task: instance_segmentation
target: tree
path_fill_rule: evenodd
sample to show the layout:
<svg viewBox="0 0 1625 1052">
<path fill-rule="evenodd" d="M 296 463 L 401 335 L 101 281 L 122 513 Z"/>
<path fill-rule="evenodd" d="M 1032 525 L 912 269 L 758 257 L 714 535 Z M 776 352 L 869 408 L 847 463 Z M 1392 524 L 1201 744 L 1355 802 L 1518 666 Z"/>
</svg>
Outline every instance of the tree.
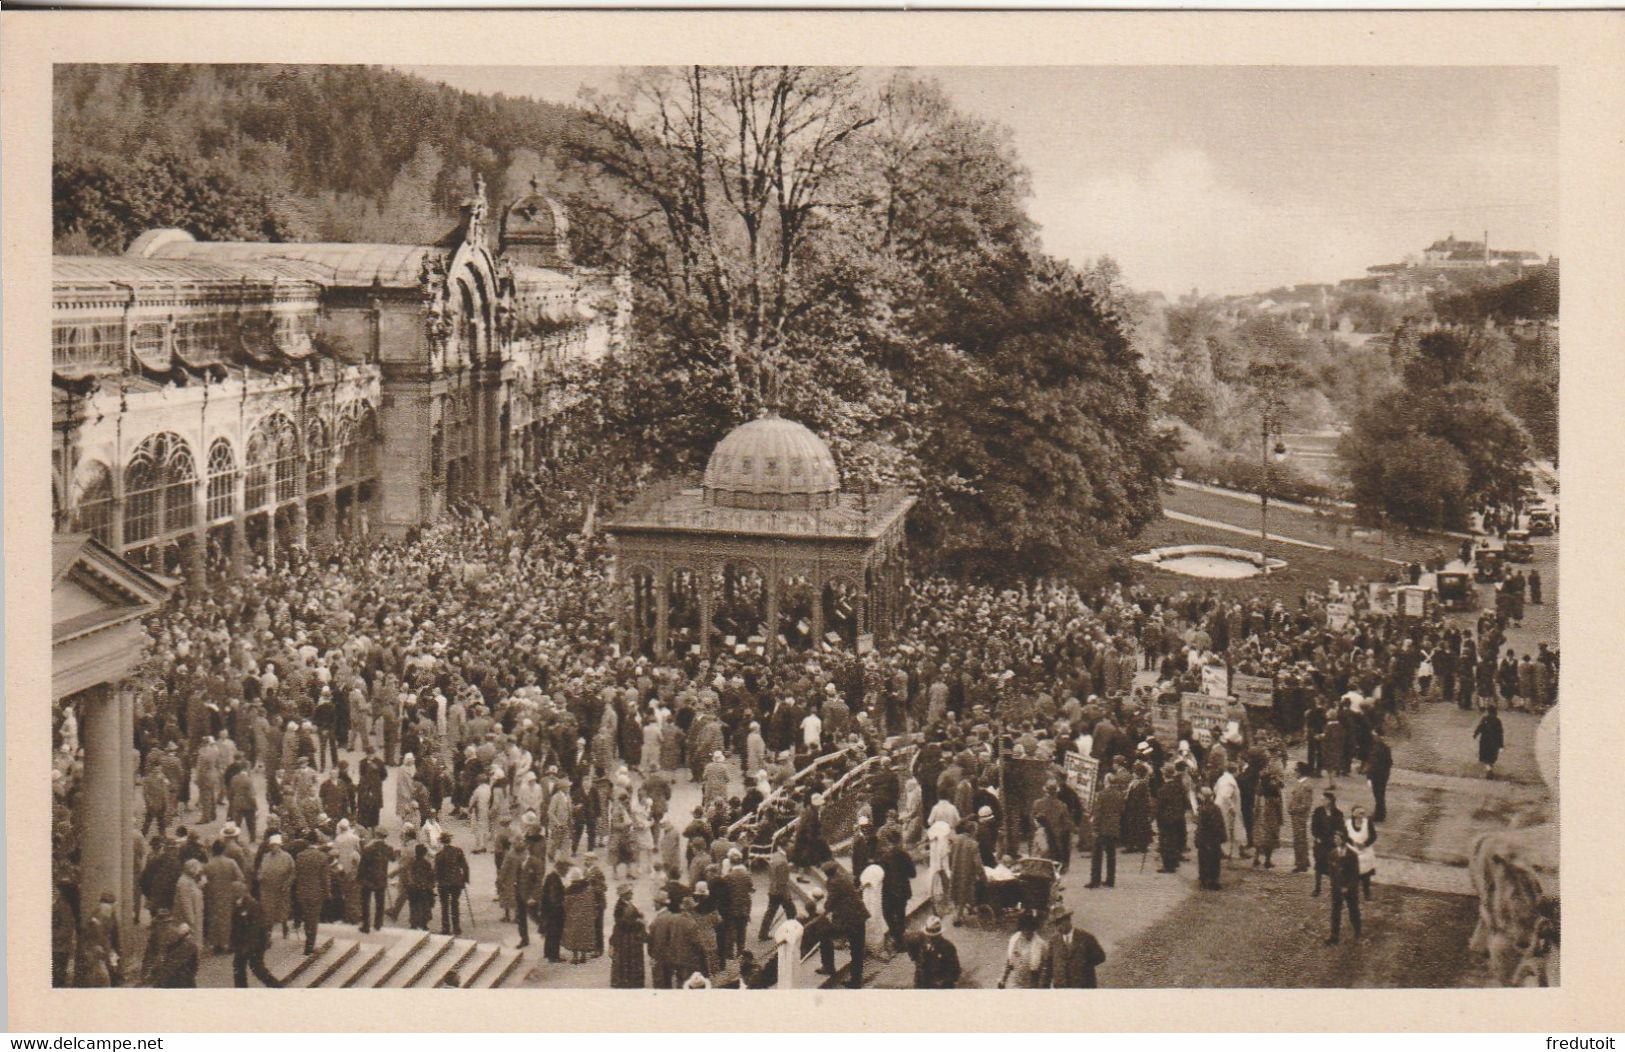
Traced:
<svg viewBox="0 0 1625 1052">
<path fill-rule="evenodd" d="M 1100 570 L 1104 551 L 1134 535 L 1160 513 L 1160 480 L 1172 470 L 1172 437 L 1150 426 L 1150 385 L 1118 323 L 1100 308 L 1083 275 L 1053 263 L 1012 304 L 1013 322 L 984 361 L 961 359 L 956 397 L 946 399 L 926 449 L 926 460 L 952 480 L 925 501 L 913 526 L 919 538 L 939 552 L 942 566 L 971 578 L 1004 582 L 1053 574 L 1086 576 Z"/>
</svg>

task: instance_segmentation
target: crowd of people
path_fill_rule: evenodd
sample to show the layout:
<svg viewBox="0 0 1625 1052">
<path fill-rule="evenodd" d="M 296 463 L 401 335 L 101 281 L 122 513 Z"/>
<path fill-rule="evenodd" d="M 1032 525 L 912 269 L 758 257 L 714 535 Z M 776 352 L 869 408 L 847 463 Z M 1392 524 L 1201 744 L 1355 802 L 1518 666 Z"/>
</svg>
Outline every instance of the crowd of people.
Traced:
<svg viewBox="0 0 1625 1052">
<path fill-rule="evenodd" d="M 1022 881 L 1021 859 L 1038 855 L 1065 873 L 1076 849 L 1090 852 L 1091 888 L 1115 886 L 1117 853 L 1158 853 L 1160 871 L 1176 872 L 1194 847 L 1201 886 L 1217 889 L 1225 853 L 1271 867 L 1288 829 L 1296 868 L 1330 880 L 1335 939 L 1343 909 L 1359 933 L 1358 892 L 1368 893 L 1392 756 L 1382 728 L 1395 709 L 1432 697 L 1468 705 L 1542 708 L 1555 702 L 1556 649 L 1515 660 L 1495 611 L 1467 630 L 1437 615 L 1406 619 L 1352 595 L 1346 624 L 1330 614 L 1343 597 L 1308 593 L 1294 605 L 1189 589 L 1169 593 L 1118 584 L 1087 592 L 1055 582 L 1003 590 L 932 578 L 914 584 L 898 639 L 861 657 L 836 649 L 657 657 L 631 652 L 620 637 L 605 545 L 539 525 L 504 526 L 475 515 L 420 530 L 400 541 L 359 542 L 173 597 L 151 620 L 149 655 L 136 681 L 141 814 L 132 831 L 144 952 L 116 924 L 111 904 L 79 902 L 74 798 L 83 780 L 74 712 L 59 713 L 55 773 L 54 975 L 58 984 L 187 986 L 208 954 L 232 954 L 237 984 L 276 983 L 263 961 L 274 934 L 301 928 L 310 954 L 323 923 L 396 924 L 459 935 L 478 892 L 528 947 L 534 926 L 545 964 L 581 963 L 609 953 L 613 986 L 790 985 L 804 950 L 834 975 L 836 946 L 848 946 L 847 983 L 861 986 L 867 949 L 912 955 L 920 985 L 951 985 L 961 970 L 942 924 L 1008 911 L 1018 918 L 1006 978 L 1018 985 L 1093 985 L 1100 946 Z M 1232 712 L 1223 725 L 1159 722 L 1157 713 L 1215 668 L 1274 680 L 1274 707 Z M 1316 808 L 1314 778 L 1359 767 L 1370 780 L 1376 807 L 1344 817 L 1330 792 Z M 495 888 L 471 890 L 470 855 L 492 854 Z M 907 920 L 923 872 L 933 913 L 919 932 Z M 646 918 L 633 893 L 637 877 L 659 880 L 655 912 Z M 701 796 L 690 814 L 673 813 L 673 790 L 692 783 Z M 748 934 L 758 901 L 765 906 L 755 940 L 778 947 L 759 960 Z M 1504 746 L 1498 723 L 1479 734 L 1481 757 Z M 1068 755 L 1091 758 L 1094 782 L 1080 785 Z M 1287 758 L 1295 741 L 1308 746 L 1303 763 Z"/>
</svg>

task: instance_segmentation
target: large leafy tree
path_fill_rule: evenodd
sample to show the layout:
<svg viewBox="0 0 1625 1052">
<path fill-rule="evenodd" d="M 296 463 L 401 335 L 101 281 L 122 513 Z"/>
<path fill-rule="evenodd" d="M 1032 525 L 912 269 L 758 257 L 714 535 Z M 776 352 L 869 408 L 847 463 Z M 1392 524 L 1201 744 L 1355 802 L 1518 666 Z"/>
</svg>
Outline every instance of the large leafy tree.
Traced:
<svg viewBox="0 0 1625 1052">
<path fill-rule="evenodd" d="M 983 578 L 1085 571 L 1158 511 L 1157 479 L 1168 469 L 1167 444 L 1150 428 L 1149 385 L 1127 338 L 1129 297 L 1109 263 L 1082 272 L 1042 259 L 1024 205 L 1028 182 L 1004 130 L 957 113 L 936 85 L 902 73 L 874 87 L 852 70 L 776 68 L 639 71 L 611 95 L 595 97 L 574 152 L 596 190 L 584 200 L 588 243 L 621 247 L 638 283 L 640 331 L 632 354 L 602 367 L 595 381 L 615 394 L 600 421 L 608 429 L 595 448 L 620 450 L 640 462 L 624 479 L 698 465 L 721 434 L 765 405 L 806 422 L 831 441 L 849 484 L 872 480 L 907 481 L 923 499 L 915 523 L 917 550 L 947 567 Z"/>
<path fill-rule="evenodd" d="M 1426 527 L 1457 527 L 1464 523 L 1469 512 L 1479 504 L 1516 502 L 1527 477 L 1531 448 L 1526 428 L 1506 407 L 1490 378 L 1501 370 L 1503 344 L 1468 330 L 1444 329 L 1426 332 L 1406 352 L 1403 386 L 1387 399 L 1365 406 L 1340 446 L 1359 505 L 1371 511 L 1382 510 L 1398 521 Z"/>
<path fill-rule="evenodd" d="M 957 379 L 931 434 L 926 457 L 949 481 L 925 500 L 917 525 L 921 538 L 938 551 L 944 566 L 976 579 L 1000 580 L 1060 573 L 1083 576 L 1099 568 L 1105 550 L 1131 537 L 1160 512 L 1159 481 L 1171 468 L 1172 440 L 1152 427 L 1150 386 L 1120 325 L 1082 273 L 1052 263 L 1020 293 L 1003 330 L 957 360 Z"/>
</svg>

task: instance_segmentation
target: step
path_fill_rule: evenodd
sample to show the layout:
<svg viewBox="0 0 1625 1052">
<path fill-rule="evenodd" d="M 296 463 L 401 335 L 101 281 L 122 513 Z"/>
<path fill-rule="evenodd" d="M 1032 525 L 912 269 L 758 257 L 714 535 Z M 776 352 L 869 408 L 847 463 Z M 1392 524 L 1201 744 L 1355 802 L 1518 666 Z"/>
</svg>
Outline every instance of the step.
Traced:
<svg viewBox="0 0 1625 1052">
<path fill-rule="evenodd" d="M 515 975 L 522 972 L 525 962 L 525 958 L 522 952 L 512 948 L 502 947 L 501 952 L 502 956 L 483 972 L 477 988 L 496 989 L 501 987 Z"/>
<path fill-rule="evenodd" d="M 505 947 L 497 943 L 488 943 L 477 946 L 478 953 L 463 978 L 465 988 L 478 988 L 483 978 L 487 980 L 497 971 L 508 956 L 519 957 L 519 952 Z"/>
<path fill-rule="evenodd" d="M 428 933 L 408 929 L 402 933 L 395 943 L 391 946 L 385 958 L 372 970 L 377 973 L 375 978 L 367 984 L 373 988 L 380 988 L 388 985 L 401 970 L 405 969 L 413 957 L 419 954 L 428 943 L 430 937 Z"/>
<path fill-rule="evenodd" d="M 393 943 L 379 943 L 377 944 L 366 944 L 353 959 L 354 964 L 338 984 L 338 988 L 347 989 L 356 986 L 378 966 L 391 950 Z"/>
<path fill-rule="evenodd" d="M 297 962 L 285 973 L 278 977 L 284 987 L 305 985 L 299 980 L 320 963 L 324 963 L 324 959 L 334 946 L 335 939 L 330 936 L 322 936 L 318 928 L 318 943 L 313 954 L 303 955 L 303 943 L 300 944 L 300 956 Z"/>
<path fill-rule="evenodd" d="M 331 979 L 355 958 L 361 949 L 361 945 L 357 940 L 348 938 L 336 938 L 331 952 L 326 954 L 321 967 L 310 969 L 307 973 L 308 981 L 300 984 L 308 988 L 318 988 Z"/>
<path fill-rule="evenodd" d="M 406 966 L 397 971 L 388 983 L 382 985 L 395 989 L 412 988 L 420 985 L 425 975 L 439 963 L 450 951 L 454 943 L 453 937 L 431 934 L 428 942 L 420 952 L 416 954 Z"/>
<path fill-rule="evenodd" d="M 455 970 L 459 972 L 460 986 L 466 981 L 465 967 L 480 948 L 480 943 L 471 939 L 463 939 L 459 937 L 453 939 L 448 950 L 441 959 L 412 985 L 416 988 L 431 988 L 438 987 L 448 973 Z"/>
</svg>

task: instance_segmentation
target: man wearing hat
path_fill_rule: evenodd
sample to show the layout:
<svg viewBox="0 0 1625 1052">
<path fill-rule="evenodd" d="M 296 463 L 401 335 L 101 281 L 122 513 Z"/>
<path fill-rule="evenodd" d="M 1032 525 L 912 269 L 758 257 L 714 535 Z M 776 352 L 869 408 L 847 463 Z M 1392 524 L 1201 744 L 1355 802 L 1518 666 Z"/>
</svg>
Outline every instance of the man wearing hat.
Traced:
<svg viewBox="0 0 1625 1052">
<path fill-rule="evenodd" d="M 1204 786 L 1200 789 L 1197 816 L 1197 826 L 1194 839 L 1198 854 L 1199 886 L 1207 890 L 1219 890 L 1222 852 L 1226 839 L 1226 827 L 1225 818 L 1214 799 L 1214 792 L 1210 787 Z"/>
<path fill-rule="evenodd" d="M 1124 796 L 1119 774 L 1115 772 L 1107 776 L 1093 803 L 1092 814 L 1093 830 L 1095 839 L 1091 860 L 1091 880 L 1085 887 L 1096 888 L 1102 886 L 1102 862 L 1105 870 L 1104 887 L 1115 887 L 1116 851 L 1121 836 Z"/>
<path fill-rule="evenodd" d="M 927 919 L 922 934 L 906 940 L 908 951 L 915 964 L 914 989 L 950 989 L 956 987 L 962 971 L 956 948 L 943 934 L 943 924 L 940 917 L 932 916 Z"/>
<path fill-rule="evenodd" d="M 851 955 L 847 985 L 854 990 L 862 987 L 866 926 L 870 913 L 864 905 L 852 875 L 833 859 L 826 862 L 822 868 L 825 876 L 831 934 L 822 940 L 821 948 L 822 962 L 828 974 L 835 974 L 833 936 L 845 936 Z"/>
<path fill-rule="evenodd" d="M 1334 790 L 1328 787 L 1323 792 L 1323 802 L 1312 814 L 1310 820 L 1310 831 L 1314 846 L 1314 860 L 1315 884 L 1311 895 L 1320 896 L 1322 880 L 1329 872 L 1329 861 L 1335 835 L 1346 831 L 1344 815 L 1338 807 Z"/>
<path fill-rule="evenodd" d="M 294 858 L 294 897 L 298 907 L 300 921 L 305 931 L 305 956 L 315 954 L 322 909 L 331 892 L 332 874 L 328 854 L 314 841 Z"/>
<path fill-rule="evenodd" d="M 441 837 L 442 846 L 434 860 L 434 870 L 441 908 L 442 934 L 461 935 L 460 912 L 460 903 L 470 878 L 470 872 L 463 849 L 453 844 L 451 834 L 443 833 Z"/>
<path fill-rule="evenodd" d="M 230 945 L 233 955 L 234 985 L 239 988 L 247 988 L 249 971 L 267 987 L 275 988 L 283 985 L 266 967 L 264 955 L 269 945 L 269 926 L 259 902 L 251 895 L 246 887 L 240 887 L 230 918 Z"/>
<path fill-rule="evenodd" d="M 1049 942 L 1041 985 L 1046 988 L 1097 988 L 1096 968 L 1107 959 L 1103 949 L 1093 934 L 1081 928 L 1074 927 L 1072 911 L 1062 908 L 1051 917 L 1053 932 Z"/>
<path fill-rule="evenodd" d="M 1186 827 L 1187 797 L 1183 780 L 1175 764 L 1167 764 L 1163 771 L 1163 781 L 1156 794 L 1157 839 L 1161 861 L 1160 872 L 1170 873 L 1177 872 L 1184 850 Z"/>
<path fill-rule="evenodd" d="M 367 933 L 374 927 L 383 928 L 386 891 L 388 885 L 389 867 L 395 853 L 388 844 L 386 831 L 381 826 L 373 830 L 373 835 L 362 849 L 357 871 L 357 880 L 361 896 L 361 933 Z"/>
</svg>

